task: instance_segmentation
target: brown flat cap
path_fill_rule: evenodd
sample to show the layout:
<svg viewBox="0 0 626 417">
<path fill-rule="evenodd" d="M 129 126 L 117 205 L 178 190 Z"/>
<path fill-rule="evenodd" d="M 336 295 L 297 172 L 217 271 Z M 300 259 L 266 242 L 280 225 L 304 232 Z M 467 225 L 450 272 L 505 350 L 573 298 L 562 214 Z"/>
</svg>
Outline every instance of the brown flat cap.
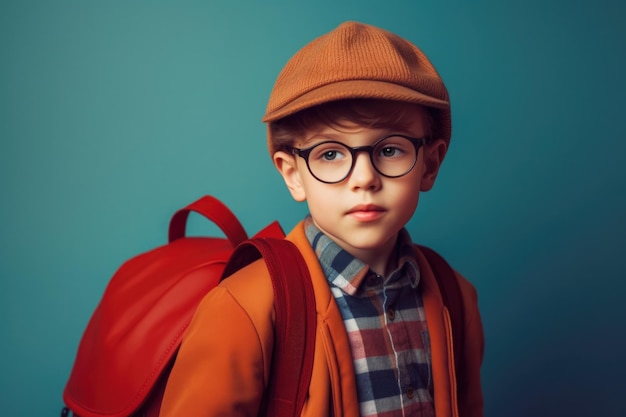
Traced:
<svg viewBox="0 0 626 417">
<path fill-rule="evenodd" d="M 289 60 L 279 75 L 270 96 L 263 122 L 272 122 L 307 108 L 335 100 L 358 98 L 372 98 L 414 103 L 432 108 L 435 122 L 434 135 L 449 142 L 451 134 L 450 108 L 448 92 L 441 78 L 425 54 L 412 43 L 390 32 L 373 26 L 355 22 L 345 22 L 332 31 L 319 37 L 303 47 Z"/>
</svg>

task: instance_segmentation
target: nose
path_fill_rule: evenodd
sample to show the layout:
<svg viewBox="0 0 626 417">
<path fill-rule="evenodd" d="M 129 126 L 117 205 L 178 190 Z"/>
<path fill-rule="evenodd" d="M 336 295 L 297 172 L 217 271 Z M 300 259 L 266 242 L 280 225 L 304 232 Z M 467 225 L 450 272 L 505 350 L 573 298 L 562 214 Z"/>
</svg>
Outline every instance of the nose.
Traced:
<svg viewBox="0 0 626 417">
<path fill-rule="evenodd" d="M 369 154 L 365 151 L 361 151 L 356 154 L 352 171 L 349 177 L 349 183 L 352 189 L 369 189 L 373 190 L 380 187 L 380 177 L 372 163 Z"/>
</svg>

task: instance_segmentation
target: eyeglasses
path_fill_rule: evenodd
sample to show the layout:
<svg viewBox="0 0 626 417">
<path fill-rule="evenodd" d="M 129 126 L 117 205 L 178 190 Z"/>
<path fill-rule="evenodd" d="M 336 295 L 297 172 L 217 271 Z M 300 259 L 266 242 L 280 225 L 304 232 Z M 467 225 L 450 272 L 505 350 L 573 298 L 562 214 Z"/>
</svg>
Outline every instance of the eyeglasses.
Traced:
<svg viewBox="0 0 626 417">
<path fill-rule="evenodd" d="M 414 138 L 395 134 L 380 138 L 373 144 L 369 146 L 350 147 L 340 142 L 334 141 L 326 141 L 304 149 L 292 148 L 292 153 L 305 159 L 308 168 L 312 176 L 321 182 L 329 184 L 339 183 L 346 179 L 353 170 L 358 152 L 368 152 L 372 165 L 379 174 L 389 178 L 395 178 L 403 176 L 409 173 L 415 165 L 419 149 L 426 143 L 427 138 Z"/>
</svg>

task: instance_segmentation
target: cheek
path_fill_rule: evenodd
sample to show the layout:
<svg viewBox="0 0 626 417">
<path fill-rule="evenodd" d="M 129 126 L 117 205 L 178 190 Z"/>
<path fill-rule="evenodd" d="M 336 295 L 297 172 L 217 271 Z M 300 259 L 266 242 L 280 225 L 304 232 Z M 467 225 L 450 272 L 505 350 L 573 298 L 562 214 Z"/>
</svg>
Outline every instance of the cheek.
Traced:
<svg viewBox="0 0 626 417">
<path fill-rule="evenodd" d="M 301 172 L 300 175 L 302 187 L 306 196 L 307 203 L 311 206 L 322 206 L 331 199 L 329 190 L 326 190 L 326 185 L 318 181 L 311 176 L 308 172 Z"/>
<path fill-rule="evenodd" d="M 401 217 L 409 221 L 418 205 L 420 192 L 420 181 L 418 180 L 419 176 L 411 179 L 407 178 L 407 181 L 404 181 L 395 188 L 393 192 L 388 195 L 396 197 L 394 198 L 396 207 L 398 207 Z"/>
<path fill-rule="evenodd" d="M 310 177 L 303 181 L 303 186 L 306 196 L 306 202 L 312 216 L 320 221 L 333 218 L 342 210 L 341 202 L 345 196 L 345 191 L 342 191 L 340 187 L 330 185 L 322 183 Z"/>
<path fill-rule="evenodd" d="M 337 194 L 333 188 L 327 185 L 314 180 L 305 182 L 306 197 L 309 204 L 319 208 L 328 207 L 339 200 L 341 194 Z"/>
</svg>

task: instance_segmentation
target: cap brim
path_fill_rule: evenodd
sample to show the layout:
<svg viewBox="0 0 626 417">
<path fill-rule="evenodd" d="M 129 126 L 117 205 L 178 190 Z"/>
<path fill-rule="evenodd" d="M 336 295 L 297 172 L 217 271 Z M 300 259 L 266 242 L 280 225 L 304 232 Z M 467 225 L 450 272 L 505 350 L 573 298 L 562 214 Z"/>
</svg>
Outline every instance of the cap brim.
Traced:
<svg viewBox="0 0 626 417">
<path fill-rule="evenodd" d="M 283 106 L 268 110 L 262 119 L 263 122 L 271 122 L 293 114 L 304 109 L 328 102 L 345 99 L 364 98 L 381 99 L 413 103 L 438 109 L 449 109 L 449 101 L 428 96 L 410 88 L 388 82 L 368 80 L 350 80 L 336 82 L 318 87 L 302 95 Z"/>
</svg>

